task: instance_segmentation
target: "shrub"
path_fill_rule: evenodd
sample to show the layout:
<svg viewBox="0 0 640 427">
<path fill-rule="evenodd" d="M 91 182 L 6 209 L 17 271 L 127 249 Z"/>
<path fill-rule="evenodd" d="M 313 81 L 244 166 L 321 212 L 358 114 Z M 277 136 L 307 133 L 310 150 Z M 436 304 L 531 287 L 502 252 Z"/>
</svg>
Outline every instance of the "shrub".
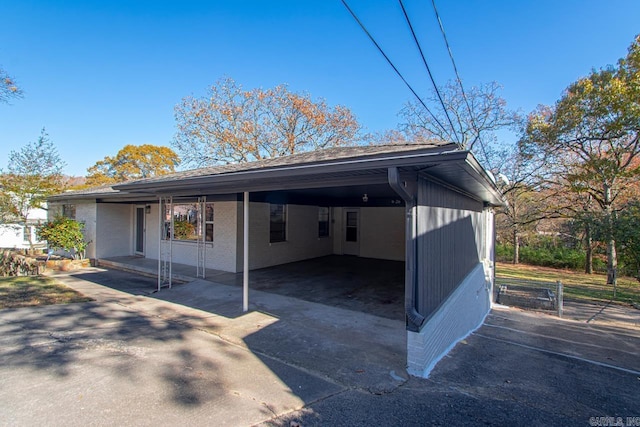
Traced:
<svg viewBox="0 0 640 427">
<path fill-rule="evenodd" d="M 193 239 L 198 237 L 194 237 L 195 233 L 195 226 L 188 221 L 184 220 L 175 220 L 174 223 L 174 238 L 180 240 L 188 240 Z"/>
<path fill-rule="evenodd" d="M 84 228 L 84 224 L 78 221 L 64 217 L 57 217 L 54 221 L 48 222 L 41 226 L 38 230 L 38 237 L 43 240 L 47 241 L 50 248 L 57 250 L 63 250 L 73 254 L 75 259 L 84 259 L 86 248 L 89 242 L 85 242 L 83 232 Z"/>
<path fill-rule="evenodd" d="M 7 276 L 17 276 L 38 275 L 40 272 L 40 264 L 34 259 L 26 257 L 9 250 L 3 250 L 0 254 L 0 276 L 6 277 Z"/>
<path fill-rule="evenodd" d="M 548 267 L 577 270 L 585 269 L 586 255 L 584 251 L 579 249 L 568 248 L 564 246 L 559 246 L 549 245 L 547 241 L 539 245 L 524 245 L 520 247 L 520 262 L 527 264 Z M 513 258 L 513 246 L 506 244 L 498 244 L 496 247 L 496 260 L 502 262 L 512 262 Z M 604 263 L 600 258 L 594 257 L 593 263 L 595 271 L 603 271 L 605 267 Z"/>
</svg>

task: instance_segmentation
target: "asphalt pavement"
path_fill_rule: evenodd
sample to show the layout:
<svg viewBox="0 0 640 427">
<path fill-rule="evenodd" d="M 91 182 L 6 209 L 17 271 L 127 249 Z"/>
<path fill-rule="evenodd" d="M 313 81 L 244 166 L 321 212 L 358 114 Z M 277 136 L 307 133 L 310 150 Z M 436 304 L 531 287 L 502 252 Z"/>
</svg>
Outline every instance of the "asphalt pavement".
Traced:
<svg viewBox="0 0 640 427">
<path fill-rule="evenodd" d="M 117 271 L 89 269 L 57 276 L 60 281 L 94 298 L 95 302 L 32 308 L 0 310 L 0 425 L 82 426 L 87 425 L 194 425 L 267 426 L 364 425 L 590 425 L 604 417 L 640 417 L 640 330 L 634 322 L 638 310 L 616 307 L 610 322 L 593 319 L 560 319 L 544 314 L 496 306 L 481 328 L 461 342 L 436 367 L 428 379 L 410 378 L 402 371 L 404 334 L 394 321 L 277 295 L 254 293 L 250 313 L 241 313 L 234 287 L 196 281 L 154 294 L 147 292 L 154 279 Z M 380 336 L 364 333 L 373 325 Z"/>
</svg>

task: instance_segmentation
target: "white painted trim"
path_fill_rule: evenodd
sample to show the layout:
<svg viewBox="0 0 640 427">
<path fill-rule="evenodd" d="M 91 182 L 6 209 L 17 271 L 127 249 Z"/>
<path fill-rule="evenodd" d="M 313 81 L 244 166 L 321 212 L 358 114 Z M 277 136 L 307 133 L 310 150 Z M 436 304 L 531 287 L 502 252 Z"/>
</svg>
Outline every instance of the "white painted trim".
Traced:
<svg viewBox="0 0 640 427">
<path fill-rule="evenodd" d="M 249 207 L 250 203 L 249 198 L 249 192 L 244 192 L 243 197 L 243 312 L 248 312 L 248 302 L 249 294 L 248 296 L 249 284 Z"/>
</svg>

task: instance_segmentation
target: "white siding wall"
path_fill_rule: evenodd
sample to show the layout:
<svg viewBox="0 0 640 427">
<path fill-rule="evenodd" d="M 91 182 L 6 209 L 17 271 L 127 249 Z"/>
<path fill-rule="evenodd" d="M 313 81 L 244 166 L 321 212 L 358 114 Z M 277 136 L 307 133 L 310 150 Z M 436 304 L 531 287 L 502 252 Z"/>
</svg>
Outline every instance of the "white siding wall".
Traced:
<svg viewBox="0 0 640 427">
<path fill-rule="evenodd" d="M 95 248 L 93 254 L 90 258 L 104 258 L 118 256 L 133 255 L 133 224 L 134 205 L 126 204 L 120 204 L 100 203 L 96 205 L 97 207 L 97 226 L 95 230 L 95 237 L 93 247 Z M 81 205 L 76 205 L 76 215 L 77 217 Z"/>
<path fill-rule="evenodd" d="M 250 269 L 255 269 L 333 254 L 333 238 L 318 238 L 318 206 L 287 205 L 287 242 L 270 243 L 270 214 L 269 203 L 252 203 L 250 205 L 250 253 L 249 257 L 250 263 Z M 238 257 L 242 259 L 242 210 L 239 211 L 240 223 L 238 234 Z"/>
<path fill-rule="evenodd" d="M 362 257 L 383 259 L 401 261 L 405 261 L 405 211 L 404 207 L 373 207 L 371 208 L 361 208 L 360 255 Z"/>
<path fill-rule="evenodd" d="M 24 238 L 24 226 L 17 224 L 0 224 L 0 248 L 24 248 L 28 247 L 28 242 Z"/>
</svg>

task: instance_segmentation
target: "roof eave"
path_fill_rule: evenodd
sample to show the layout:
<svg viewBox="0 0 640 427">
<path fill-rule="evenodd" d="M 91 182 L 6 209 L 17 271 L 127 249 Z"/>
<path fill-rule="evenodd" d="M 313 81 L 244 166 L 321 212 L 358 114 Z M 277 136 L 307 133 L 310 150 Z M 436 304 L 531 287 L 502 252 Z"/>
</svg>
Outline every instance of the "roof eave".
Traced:
<svg viewBox="0 0 640 427">
<path fill-rule="evenodd" d="M 446 156 L 446 160 L 464 159 L 467 152 L 458 150 L 445 151 L 429 149 L 417 153 L 392 155 L 334 160 L 309 164 L 304 164 L 234 172 L 222 174 L 183 178 L 172 181 L 148 182 L 121 184 L 113 187 L 118 190 L 137 191 L 163 192 L 188 186 L 204 186 L 208 184 L 219 184 L 250 179 L 265 179 L 294 178 L 314 174 L 328 174 L 349 171 L 354 171 L 395 166 L 399 167 L 423 164 L 428 164 L 445 160 L 442 156 Z"/>
</svg>

